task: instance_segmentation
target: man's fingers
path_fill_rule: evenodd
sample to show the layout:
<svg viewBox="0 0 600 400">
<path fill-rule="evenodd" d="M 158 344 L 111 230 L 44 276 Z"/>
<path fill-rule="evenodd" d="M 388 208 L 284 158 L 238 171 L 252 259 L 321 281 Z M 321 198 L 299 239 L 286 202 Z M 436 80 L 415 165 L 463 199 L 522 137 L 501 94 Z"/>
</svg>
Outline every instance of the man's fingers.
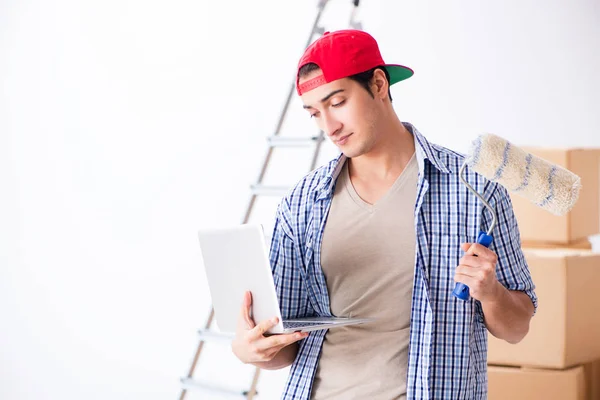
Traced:
<svg viewBox="0 0 600 400">
<path fill-rule="evenodd" d="M 461 248 L 466 254 L 467 255 L 473 256 L 477 256 L 481 255 L 483 247 L 484 249 L 485 247 L 477 243 L 463 243 L 462 245 L 461 243 Z"/>
<path fill-rule="evenodd" d="M 285 334 L 280 334 L 271 336 L 261 341 L 259 345 L 257 342 L 257 349 L 262 350 L 272 349 L 278 351 L 287 346 L 304 338 L 308 336 L 308 332 L 295 332 L 297 333 Z"/>
<path fill-rule="evenodd" d="M 283 343 L 264 351 L 267 357 L 270 359 L 274 358 L 283 348 L 290 345 L 299 340 L 306 338 L 309 334 L 306 332 L 301 333 L 299 332 L 297 333 L 285 335 L 291 337 L 280 341 L 280 343 Z M 279 336 L 284 336 L 282 335 L 276 335 Z"/>
<path fill-rule="evenodd" d="M 463 265 L 459 265 L 455 270 L 455 274 L 460 275 L 468 276 L 470 277 L 474 277 L 478 274 L 478 269 L 470 266 Z"/>
<path fill-rule="evenodd" d="M 486 262 L 487 260 L 481 258 L 476 256 L 470 255 L 464 255 L 459 261 L 459 265 L 463 265 L 475 268 L 479 268 L 483 266 Z"/>
<path fill-rule="evenodd" d="M 488 260 L 496 263 L 496 255 L 493 251 L 479 243 L 461 243 L 461 249 L 465 252 L 467 256 L 473 256 Z"/>
<path fill-rule="evenodd" d="M 251 330 L 251 336 L 253 339 L 257 339 L 261 338 L 264 334 L 266 332 L 271 328 L 277 325 L 278 321 L 278 317 L 275 317 L 270 319 L 262 321 Z"/>
<path fill-rule="evenodd" d="M 461 283 L 469 287 L 472 293 L 477 287 L 480 282 L 477 278 L 470 276 L 461 274 L 457 274 L 454 278 L 455 282 Z"/>
<path fill-rule="evenodd" d="M 245 322 L 247 326 L 248 329 L 252 329 L 255 327 L 255 323 L 251 317 L 250 316 L 250 312 L 252 303 L 252 299 L 251 292 L 247 291 L 248 292 L 245 292 L 242 304 L 241 311 L 241 317 Z"/>
</svg>

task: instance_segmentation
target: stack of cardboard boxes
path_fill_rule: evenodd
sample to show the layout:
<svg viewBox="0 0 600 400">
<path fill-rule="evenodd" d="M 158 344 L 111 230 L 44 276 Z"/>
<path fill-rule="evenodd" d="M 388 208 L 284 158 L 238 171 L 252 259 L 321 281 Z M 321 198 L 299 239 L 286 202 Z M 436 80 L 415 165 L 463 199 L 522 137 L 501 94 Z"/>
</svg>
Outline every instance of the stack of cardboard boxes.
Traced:
<svg viewBox="0 0 600 400">
<path fill-rule="evenodd" d="M 539 301 L 538 311 L 532 319 L 528 335 L 518 344 L 510 344 L 489 335 L 488 368 L 489 400 L 525 400 L 546 399 L 577 400 L 600 400 L 600 253 L 593 249 L 588 237 L 600 234 L 600 149 L 566 149 L 524 148 L 524 150 L 568 169 L 580 176 L 582 183 L 579 200 L 571 212 L 564 216 L 556 216 L 539 208 L 523 197 L 511 193 L 511 198 L 519 226 L 524 253 L 535 285 Z"/>
</svg>

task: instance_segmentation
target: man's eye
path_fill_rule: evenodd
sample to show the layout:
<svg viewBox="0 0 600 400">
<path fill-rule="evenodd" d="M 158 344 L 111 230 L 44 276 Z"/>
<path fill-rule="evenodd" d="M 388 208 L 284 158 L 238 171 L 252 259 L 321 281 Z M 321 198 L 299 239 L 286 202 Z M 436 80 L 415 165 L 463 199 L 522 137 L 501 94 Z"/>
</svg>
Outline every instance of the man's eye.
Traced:
<svg viewBox="0 0 600 400">
<path fill-rule="evenodd" d="M 345 102 L 345 100 L 343 100 L 337 103 L 333 104 L 332 103 L 332 107 L 338 107 L 344 104 Z"/>
<path fill-rule="evenodd" d="M 310 116 L 310 118 L 314 118 L 318 116 L 318 113 L 311 113 Z"/>
</svg>

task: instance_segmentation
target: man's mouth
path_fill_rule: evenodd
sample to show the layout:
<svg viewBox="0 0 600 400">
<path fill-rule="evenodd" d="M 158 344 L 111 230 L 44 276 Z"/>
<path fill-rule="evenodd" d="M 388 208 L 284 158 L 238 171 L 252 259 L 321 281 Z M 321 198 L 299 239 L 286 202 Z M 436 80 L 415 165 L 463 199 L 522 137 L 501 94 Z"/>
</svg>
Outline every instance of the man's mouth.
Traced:
<svg viewBox="0 0 600 400">
<path fill-rule="evenodd" d="M 353 133 L 350 133 L 350 134 L 343 136 L 336 140 L 335 141 L 336 144 L 338 145 L 342 145 L 346 143 L 348 139 Z"/>
</svg>

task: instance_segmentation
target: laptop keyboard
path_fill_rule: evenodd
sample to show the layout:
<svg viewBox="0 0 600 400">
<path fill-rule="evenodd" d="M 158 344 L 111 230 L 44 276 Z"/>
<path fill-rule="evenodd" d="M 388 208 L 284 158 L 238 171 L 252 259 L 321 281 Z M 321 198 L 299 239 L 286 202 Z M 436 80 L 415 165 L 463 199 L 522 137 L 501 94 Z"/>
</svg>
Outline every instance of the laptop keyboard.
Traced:
<svg viewBox="0 0 600 400">
<path fill-rule="evenodd" d="M 326 324 L 331 322 L 316 322 L 318 321 L 312 322 L 307 321 L 305 322 L 285 321 L 283 321 L 283 325 L 284 329 L 299 328 L 310 326 L 316 326 Z"/>
</svg>

